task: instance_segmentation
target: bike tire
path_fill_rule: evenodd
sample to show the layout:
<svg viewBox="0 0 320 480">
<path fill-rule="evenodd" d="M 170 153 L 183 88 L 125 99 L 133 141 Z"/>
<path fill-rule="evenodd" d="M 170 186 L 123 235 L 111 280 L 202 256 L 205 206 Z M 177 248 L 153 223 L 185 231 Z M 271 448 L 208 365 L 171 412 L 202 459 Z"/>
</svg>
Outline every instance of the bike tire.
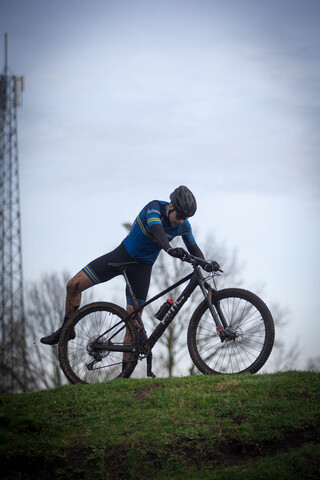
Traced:
<svg viewBox="0 0 320 480">
<path fill-rule="evenodd" d="M 216 326 L 205 299 L 197 308 L 190 321 L 187 339 L 189 352 L 192 360 L 202 374 L 220 374 L 255 373 L 260 370 L 267 360 L 273 348 L 275 332 L 273 319 L 271 313 L 265 303 L 255 294 L 246 290 L 235 288 L 231 288 L 214 292 L 212 302 L 215 307 L 219 306 L 228 324 L 230 331 L 234 336 L 233 340 L 223 341 L 217 331 Z"/>
<path fill-rule="evenodd" d="M 135 344 L 135 332 L 132 321 L 127 319 L 128 315 L 124 309 L 112 303 L 104 302 L 96 302 L 87 305 L 78 310 L 73 317 L 71 317 L 64 327 L 61 334 L 59 342 L 59 358 L 61 367 L 68 380 L 73 384 L 80 383 L 98 383 L 110 381 L 118 377 L 126 378 L 130 377 L 137 363 L 137 357 L 134 352 L 130 353 L 124 367 L 123 364 L 123 352 L 119 351 L 107 351 L 100 353 L 101 359 L 99 358 L 93 369 L 89 368 L 91 363 L 97 359 L 97 353 L 93 349 L 94 343 L 100 335 L 105 334 L 101 338 L 101 343 L 111 338 L 114 344 L 123 345 L 124 338 L 126 330 L 128 333 L 128 343 Z M 72 340 L 72 334 L 75 330 L 76 337 Z"/>
</svg>

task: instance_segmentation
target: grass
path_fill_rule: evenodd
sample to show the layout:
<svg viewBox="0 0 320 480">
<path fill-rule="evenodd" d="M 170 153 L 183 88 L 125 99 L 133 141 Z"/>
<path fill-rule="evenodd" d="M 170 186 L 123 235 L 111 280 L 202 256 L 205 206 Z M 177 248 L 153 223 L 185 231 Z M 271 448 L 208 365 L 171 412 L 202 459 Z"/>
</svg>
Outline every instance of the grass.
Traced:
<svg viewBox="0 0 320 480">
<path fill-rule="evenodd" d="M 184 378 L 129 380 L 123 379 L 104 384 L 67 386 L 41 392 L 0 396 L 0 470 L 3 478 L 12 480 L 29 479 L 122 479 L 185 480 L 230 479 L 318 479 L 320 475 L 320 407 L 319 403 L 320 374 L 312 372 L 286 372 L 269 375 L 217 376 L 197 376 Z"/>
</svg>

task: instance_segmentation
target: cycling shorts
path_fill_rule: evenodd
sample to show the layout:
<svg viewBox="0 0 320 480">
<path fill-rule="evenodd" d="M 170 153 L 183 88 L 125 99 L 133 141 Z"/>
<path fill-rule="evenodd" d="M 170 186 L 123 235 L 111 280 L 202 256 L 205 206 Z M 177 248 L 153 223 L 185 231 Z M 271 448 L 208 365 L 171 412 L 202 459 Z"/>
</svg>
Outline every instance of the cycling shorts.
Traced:
<svg viewBox="0 0 320 480">
<path fill-rule="evenodd" d="M 121 274 L 119 270 L 109 265 L 111 263 L 136 262 L 128 253 L 123 243 L 121 243 L 116 249 L 92 261 L 85 267 L 82 270 L 94 284 L 97 284 L 105 282 Z M 127 270 L 127 275 L 132 288 L 133 292 L 136 297 L 139 304 L 144 304 L 146 300 L 150 284 L 151 273 L 153 264 L 138 262 L 129 266 Z M 126 290 L 127 305 L 132 305 L 132 302 L 128 294 L 127 287 Z"/>
</svg>

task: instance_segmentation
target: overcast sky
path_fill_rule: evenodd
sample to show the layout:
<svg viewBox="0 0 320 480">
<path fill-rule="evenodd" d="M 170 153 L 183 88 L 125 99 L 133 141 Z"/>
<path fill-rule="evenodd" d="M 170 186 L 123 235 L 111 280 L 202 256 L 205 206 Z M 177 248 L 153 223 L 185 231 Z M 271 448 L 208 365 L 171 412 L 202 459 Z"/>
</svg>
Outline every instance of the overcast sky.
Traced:
<svg viewBox="0 0 320 480">
<path fill-rule="evenodd" d="M 125 233 L 121 223 L 133 220 L 141 208 L 152 199 L 167 200 L 171 191 L 180 184 L 188 185 L 198 199 L 198 211 L 192 222 L 200 247 L 210 233 L 229 248 L 237 248 L 239 260 L 245 264 L 243 287 L 252 289 L 264 284 L 263 297 L 268 303 L 279 303 L 290 310 L 290 338 L 301 337 L 300 345 L 306 357 L 319 355 L 320 322 L 319 277 L 320 214 L 319 177 L 320 85 L 320 0 L 185 0 L 181 1 L 63 0 L 0 0 L 0 69 L 4 67 L 4 34 L 8 32 L 10 73 L 25 76 L 26 88 L 18 115 L 19 149 L 24 274 L 26 281 L 38 279 L 43 272 L 68 270 L 72 275 L 94 258 L 118 246 Z"/>
</svg>

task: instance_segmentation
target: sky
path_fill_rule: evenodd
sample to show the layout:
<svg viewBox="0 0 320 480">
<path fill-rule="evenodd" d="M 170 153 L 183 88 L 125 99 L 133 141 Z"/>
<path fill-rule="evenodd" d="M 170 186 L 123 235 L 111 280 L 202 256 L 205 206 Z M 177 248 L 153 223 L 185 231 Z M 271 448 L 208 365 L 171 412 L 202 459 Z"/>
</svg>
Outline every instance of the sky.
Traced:
<svg viewBox="0 0 320 480">
<path fill-rule="evenodd" d="M 4 68 L 4 34 L 8 33 L 8 61 L 11 74 L 25 76 L 25 91 L 18 113 L 19 164 L 24 281 L 40 280 L 42 273 L 67 270 L 73 275 L 90 261 L 116 247 L 126 235 L 122 223 L 132 221 L 147 202 L 153 199 L 168 200 L 173 189 L 182 184 L 187 185 L 197 197 L 198 211 L 191 223 L 199 246 L 211 235 L 227 250 L 236 249 L 239 260 L 244 266 L 241 287 L 254 290 L 262 287 L 262 296 L 268 305 L 278 304 L 289 311 L 289 324 L 281 338 L 286 344 L 299 337 L 303 360 L 319 355 L 320 321 L 319 276 L 320 214 L 319 173 L 320 135 L 320 0 L 179 0 L 91 0 L 0 0 L 0 69 Z M 112 284 L 102 287 L 105 297 Z"/>
</svg>

